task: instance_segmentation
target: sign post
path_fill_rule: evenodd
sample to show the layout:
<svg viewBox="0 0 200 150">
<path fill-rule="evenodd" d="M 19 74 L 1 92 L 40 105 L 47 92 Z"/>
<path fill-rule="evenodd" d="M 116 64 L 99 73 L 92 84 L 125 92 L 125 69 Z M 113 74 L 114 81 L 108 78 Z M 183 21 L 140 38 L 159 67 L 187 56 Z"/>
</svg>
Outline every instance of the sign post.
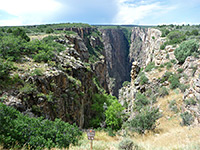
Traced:
<svg viewBox="0 0 200 150">
<path fill-rule="evenodd" d="M 91 144 L 90 149 L 92 150 L 93 148 L 93 142 L 95 134 L 95 131 L 92 129 L 88 129 L 87 132 L 88 140 L 91 140 Z"/>
</svg>

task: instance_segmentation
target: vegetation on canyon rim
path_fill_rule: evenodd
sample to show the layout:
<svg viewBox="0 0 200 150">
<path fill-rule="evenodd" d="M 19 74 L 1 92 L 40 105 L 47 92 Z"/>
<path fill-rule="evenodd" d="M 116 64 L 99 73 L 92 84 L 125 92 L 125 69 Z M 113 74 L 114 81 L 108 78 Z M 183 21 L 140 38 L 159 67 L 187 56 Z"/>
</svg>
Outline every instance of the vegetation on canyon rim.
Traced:
<svg viewBox="0 0 200 150">
<path fill-rule="evenodd" d="M 67 36 L 76 36 L 77 32 L 59 30 L 59 28 L 75 28 L 79 27 L 88 28 L 97 28 L 84 24 L 59 24 L 57 25 L 47 25 L 19 27 L 4 27 L 0 28 L 0 80 L 1 83 L 0 88 L 1 101 L 0 106 L 0 124 L 2 125 L 0 131 L 0 141 L 4 148 L 25 148 L 29 149 L 58 148 L 68 148 L 72 145 L 76 144 L 83 139 L 83 132 L 74 124 L 65 122 L 55 118 L 51 121 L 44 117 L 40 109 L 35 102 L 30 101 L 33 103 L 30 109 L 36 114 L 38 118 L 31 118 L 26 115 L 24 115 L 14 108 L 4 105 L 7 99 L 3 93 L 11 89 L 24 96 L 22 101 L 27 104 L 30 99 L 35 97 L 45 99 L 55 114 L 57 108 L 56 103 L 61 96 L 64 100 L 68 96 L 73 97 L 74 101 L 72 105 L 77 105 L 80 109 L 81 102 L 78 101 L 80 97 L 84 97 L 86 91 L 77 94 L 78 89 L 84 90 L 81 79 L 73 77 L 73 67 L 68 68 L 59 64 L 58 60 L 58 54 L 74 46 L 64 42 Z M 155 131 L 157 125 L 157 121 L 163 116 L 163 112 L 157 107 L 158 99 L 165 98 L 172 91 L 179 89 L 181 93 L 185 92 L 189 85 L 185 85 L 180 82 L 181 78 L 185 78 L 184 69 L 180 68 L 174 71 L 173 65 L 182 65 L 188 56 L 194 56 L 198 58 L 199 52 L 199 26 L 177 26 L 167 25 L 155 27 L 162 31 L 162 36 L 167 40 L 161 45 L 160 50 L 164 50 L 169 45 L 176 47 L 174 51 L 175 58 L 171 60 L 166 56 L 170 61 L 160 65 L 156 65 L 154 61 L 150 63 L 138 73 L 139 85 L 144 87 L 152 81 L 148 74 L 155 70 L 166 70 L 162 77 L 159 77 L 159 83 L 169 83 L 168 87 L 157 86 L 147 89 L 144 93 L 142 90 L 136 94 L 132 109 L 134 113 L 134 117 L 130 118 L 130 114 L 124 111 L 129 108 L 129 103 L 120 104 L 117 98 L 106 93 L 95 76 L 91 80 L 97 89 L 97 93 L 92 93 L 90 88 L 88 92 L 90 96 L 92 116 L 85 128 L 94 128 L 99 130 L 105 130 L 110 136 L 114 136 L 122 131 L 126 131 L 127 136 L 129 132 L 143 135 L 150 131 Z M 30 60 L 36 64 L 47 64 L 52 67 L 58 68 L 63 71 L 69 80 L 69 94 L 57 95 L 51 91 L 59 87 L 53 82 L 49 83 L 52 90 L 47 93 L 42 93 L 39 89 L 37 84 L 23 79 L 16 73 L 22 68 L 16 67 Z M 89 53 L 89 60 L 81 64 L 86 68 L 85 72 L 92 72 L 91 64 L 101 61 L 103 51 L 102 45 L 97 45 L 93 47 L 87 44 Z M 181 125 L 189 126 L 194 122 L 194 115 L 188 112 L 180 112 L 176 99 L 169 102 L 169 109 L 176 114 L 180 114 L 182 120 Z M 130 44 L 131 28 L 127 27 L 97 27 L 100 28 L 115 28 L 122 31 Z M 120 149 L 125 149 L 133 147 L 139 147 L 129 139 L 124 139 L 119 145 Z M 38 76 L 42 78 L 45 73 L 44 68 L 35 68 L 31 73 L 29 72 L 28 76 L 33 77 Z M 97 37 L 101 40 L 101 34 L 98 29 L 82 37 L 93 38 Z M 197 105 L 198 101 L 192 98 L 184 100 L 184 105 L 188 106 Z M 45 35 L 42 39 L 31 39 L 30 36 L 40 36 Z M 131 86 L 130 82 L 126 81 L 122 84 L 125 87 Z M 76 60 L 72 59 L 68 63 L 76 65 Z M 79 54 L 75 54 L 75 57 L 79 57 Z M 151 40 L 155 40 L 154 35 Z M 69 118 L 68 114 L 64 114 Z M 195 66 L 193 70 L 195 73 Z"/>
</svg>

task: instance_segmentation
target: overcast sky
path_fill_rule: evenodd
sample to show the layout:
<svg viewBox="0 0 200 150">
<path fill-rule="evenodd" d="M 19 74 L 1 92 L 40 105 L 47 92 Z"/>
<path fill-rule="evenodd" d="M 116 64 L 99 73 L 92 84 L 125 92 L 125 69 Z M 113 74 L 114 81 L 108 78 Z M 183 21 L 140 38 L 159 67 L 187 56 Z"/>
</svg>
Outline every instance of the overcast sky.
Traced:
<svg viewBox="0 0 200 150">
<path fill-rule="evenodd" d="M 127 24 L 146 25 L 169 24 L 200 24 L 200 0 L 0 0 L 0 26 L 9 25 L 9 26 L 18 25 L 26 25 L 43 24 L 56 23 L 77 22 L 93 24 Z"/>
</svg>

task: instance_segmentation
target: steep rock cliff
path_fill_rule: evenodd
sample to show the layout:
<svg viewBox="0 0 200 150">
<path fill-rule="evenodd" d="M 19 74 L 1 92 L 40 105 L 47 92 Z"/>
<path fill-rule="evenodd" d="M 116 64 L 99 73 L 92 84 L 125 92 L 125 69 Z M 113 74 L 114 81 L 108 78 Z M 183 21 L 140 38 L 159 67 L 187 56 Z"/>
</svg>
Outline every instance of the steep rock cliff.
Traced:
<svg viewBox="0 0 200 150">
<path fill-rule="evenodd" d="M 130 62 L 137 61 L 140 67 L 142 66 L 146 66 L 149 62 L 153 61 L 155 53 L 155 52 L 159 51 L 160 47 L 160 46 L 164 41 L 163 37 L 162 39 L 161 36 L 161 31 L 151 28 L 146 28 L 134 27 L 132 30 L 131 39 L 131 43 L 129 53 Z"/>
<path fill-rule="evenodd" d="M 107 67 L 107 72 L 108 84 L 109 92 L 113 95 L 118 96 L 118 91 L 121 87 L 123 82 L 125 81 L 129 81 L 130 79 L 130 75 L 129 77 L 130 71 L 130 65 L 128 57 L 129 51 L 129 45 L 128 41 L 125 36 L 121 29 L 101 29 L 102 36 L 104 47 L 104 54 Z"/>
</svg>

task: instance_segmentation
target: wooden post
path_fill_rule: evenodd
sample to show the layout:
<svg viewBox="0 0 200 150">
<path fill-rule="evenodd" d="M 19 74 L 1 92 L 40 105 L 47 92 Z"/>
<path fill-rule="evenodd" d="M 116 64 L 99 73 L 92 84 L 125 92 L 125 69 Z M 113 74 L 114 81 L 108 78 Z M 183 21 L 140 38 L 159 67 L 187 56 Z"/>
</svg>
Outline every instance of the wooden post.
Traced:
<svg viewBox="0 0 200 150">
<path fill-rule="evenodd" d="M 91 140 L 91 148 L 90 149 L 92 150 L 93 148 L 93 140 Z"/>
</svg>

